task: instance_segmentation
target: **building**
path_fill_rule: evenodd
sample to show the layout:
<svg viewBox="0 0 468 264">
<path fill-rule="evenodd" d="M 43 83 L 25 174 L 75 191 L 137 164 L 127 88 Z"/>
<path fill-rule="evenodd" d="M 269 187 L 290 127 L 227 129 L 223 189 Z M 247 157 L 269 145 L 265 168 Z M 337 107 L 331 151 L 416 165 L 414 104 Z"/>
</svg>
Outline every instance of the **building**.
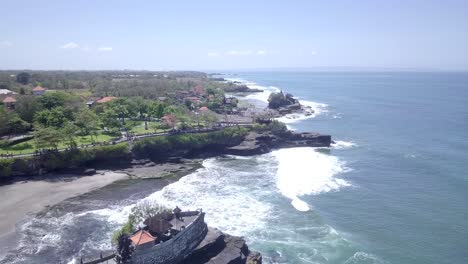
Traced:
<svg viewBox="0 0 468 264">
<path fill-rule="evenodd" d="M 17 101 L 16 99 L 10 96 L 8 96 L 2 100 L 3 103 L 7 109 L 13 109 L 11 110 L 15 109 L 15 105 Z"/>
<path fill-rule="evenodd" d="M 157 237 L 152 236 L 150 233 L 144 230 L 139 230 L 130 237 L 130 239 L 135 249 L 140 250 L 146 249 L 150 248 L 154 246 L 157 239 Z"/>
<path fill-rule="evenodd" d="M 191 101 L 193 103 L 200 103 L 200 99 L 197 97 L 186 97 L 185 96 L 184 101 Z"/>
<path fill-rule="evenodd" d="M 202 85 L 198 85 L 192 89 L 192 93 L 196 96 L 203 96 L 205 93 L 206 92 L 203 86 Z"/>
<path fill-rule="evenodd" d="M 109 102 L 118 98 L 114 97 L 102 97 L 102 98 L 96 101 L 96 103 L 100 104 Z"/>
<path fill-rule="evenodd" d="M 17 93 L 7 89 L 0 89 L 0 96 L 3 95 L 13 95 L 17 94 Z"/>
<path fill-rule="evenodd" d="M 46 89 L 40 86 L 36 86 L 32 91 L 34 95 L 43 95 L 46 91 Z"/>
<path fill-rule="evenodd" d="M 97 102 L 93 100 L 90 100 L 86 102 L 86 105 L 90 108 Z"/>
</svg>

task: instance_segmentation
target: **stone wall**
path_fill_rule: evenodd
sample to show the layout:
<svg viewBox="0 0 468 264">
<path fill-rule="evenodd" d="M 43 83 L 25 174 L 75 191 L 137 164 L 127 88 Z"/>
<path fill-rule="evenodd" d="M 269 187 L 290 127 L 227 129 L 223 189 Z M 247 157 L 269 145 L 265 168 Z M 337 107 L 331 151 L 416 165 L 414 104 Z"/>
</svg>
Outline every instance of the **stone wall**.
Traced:
<svg viewBox="0 0 468 264">
<path fill-rule="evenodd" d="M 204 213 L 200 213 L 198 218 L 173 238 L 165 242 L 156 245 L 149 249 L 135 251 L 132 257 L 132 264 L 161 264 L 178 263 L 188 256 L 204 238 L 208 229 L 206 224 L 204 221 Z"/>
</svg>

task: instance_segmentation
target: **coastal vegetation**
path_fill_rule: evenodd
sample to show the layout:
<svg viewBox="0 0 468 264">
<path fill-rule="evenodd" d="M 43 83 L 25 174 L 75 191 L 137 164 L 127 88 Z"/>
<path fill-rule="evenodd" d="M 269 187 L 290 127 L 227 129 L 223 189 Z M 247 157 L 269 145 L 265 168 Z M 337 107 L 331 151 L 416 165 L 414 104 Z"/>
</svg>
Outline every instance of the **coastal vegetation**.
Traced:
<svg viewBox="0 0 468 264">
<path fill-rule="evenodd" d="M 144 139 L 136 142 L 133 148 L 134 154 L 138 157 L 149 157 L 156 160 L 160 160 L 168 158 L 167 153 L 171 153 L 176 156 L 183 156 L 189 153 L 209 148 L 212 152 L 222 148 L 240 143 L 247 133 L 248 129 L 241 127 L 232 127 L 219 131 L 204 133 L 190 134 L 176 135 L 168 137 L 156 137 Z"/>
<path fill-rule="evenodd" d="M 34 175 L 41 171 L 47 172 L 59 169 L 85 167 L 93 163 L 95 164 L 101 162 L 124 162 L 130 160 L 130 152 L 128 144 L 123 143 L 113 145 L 97 146 L 92 148 L 76 149 L 62 152 L 50 151 L 43 155 L 37 156 L 12 158 L 8 159 L 0 159 L 0 176 L 7 177 L 14 175 Z"/>
<path fill-rule="evenodd" d="M 107 71 L 88 72 L 72 71 L 0 71 L 0 88 L 10 92 L 0 95 L 0 155 L 12 155 L 29 154 L 56 149 L 71 149 L 92 144 L 109 144 L 125 135 L 136 135 L 166 132 L 170 130 L 210 127 L 222 118 L 222 114 L 231 113 L 237 106 L 237 99 L 225 97 L 224 91 L 233 85 L 213 80 L 204 73 L 196 72 Z"/>
</svg>

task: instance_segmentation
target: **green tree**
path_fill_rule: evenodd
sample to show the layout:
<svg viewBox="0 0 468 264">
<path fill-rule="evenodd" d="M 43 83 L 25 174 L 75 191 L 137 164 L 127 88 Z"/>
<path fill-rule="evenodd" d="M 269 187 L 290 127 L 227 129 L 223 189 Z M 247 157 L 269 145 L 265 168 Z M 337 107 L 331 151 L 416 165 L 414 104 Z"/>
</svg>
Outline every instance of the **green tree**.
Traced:
<svg viewBox="0 0 468 264">
<path fill-rule="evenodd" d="M 71 122 L 67 122 L 59 132 L 61 134 L 60 138 L 61 138 L 67 142 L 68 147 L 72 148 L 76 148 L 77 146 L 77 144 L 75 140 L 75 134 L 78 129 L 78 127 L 72 123 Z"/>
<path fill-rule="evenodd" d="M 50 109 L 61 106 L 65 106 L 67 99 L 69 99 L 69 95 L 63 92 L 55 92 L 53 93 L 47 93 L 40 97 L 40 102 L 44 108 L 49 109 Z"/>
<path fill-rule="evenodd" d="M 34 121 L 39 125 L 40 125 L 44 127 L 52 127 L 59 128 L 63 127 L 66 123 L 72 119 L 72 114 L 70 111 L 70 109 L 66 109 L 62 107 L 55 107 L 57 108 L 49 109 L 45 109 L 40 111 L 36 113 L 34 117 Z"/>
<path fill-rule="evenodd" d="M 215 113 L 209 110 L 206 110 L 199 113 L 200 117 L 204 122 L 207 126 L 211 126 L 218 121 L 218 118 Z"/>
<path fill-rule="evenodd" d="M 30 124 L 21 119 L 18 114 L 12 114 L 11 118 L 9 118 L 7 125 L 9 129 L 9 133 L 13 134 L 17 134 L 25 132 L 30 128 Z"/>
<path fill-rule="evenodd" d="M 5 108 L 0 107 L 0 135 L 9 134 L 16 134 L 21 133 L 27 131 L 30 127 L 30 125 L 19 117 L 19 115 L 13 112 L 7 111 L 3 109 Z"/>
<path fill-rule="evenodd" d="M 29 83 L 31 79 L 31 74 L 27 72 L 23 72 L 19 73 L 16 77 L 16 81 L 21 84 L 25 85 L 29 84 Z"/>
<path fill-rule="evenodd" d="M 150 110 L 149 111 L 151 115 L 151 116 L 155 117 L 159 119 L 163 117 L 165 112 L 165 105 L 162 103 L 155 102 L 150 106 Z"/>
<path fill-rule="evenodd" d="M 50 127 L 44 127 L 38 126 L 40 127 L 36 127 L 36 129 L 34 133 L 34 138 L 36 149 L 38 149 L 49 148 L 49 147 L 57 149 L 58 145 L 62 141 L 62 137 L 63 135 L 58 129 Z"/>
<path fill-rule="evenodd" d="M 22 119 L 30 123 L 34 122 L 34 117 L 35 113 L 39 111 L 41 109 L 41 105 L 38 101 L 37 97 L 26 96 L 24 97 L 19 97 L 15 107 L 15 112 L 17 112 L 21 118 Z"/>
<path fill-rule="evenodd" d="M 118 115 L 114 110 L 109 108 L 109 109 L 104 110 L 104 111 L 100 116 L 102 127 L 104 129 L 112 130 L 116 130 L 120 128 L 121 126 L 120 122 L 118 120 Z"/>
<path fill-rule="evenodd" d="M 91 110 L 87 108 L 83 108 L 76 114 L 75 119 L 75 123 L 76 125 L 79 129 L 81 134 L 84 135 L 92 135 L 92 131 L 97 130 L 98 130 L 99 126 L 99 120 L 97 115 Z"/>
<path fill-rule="evenodd" d="M 123 124 L 125 124 L 125 118 L 127 118 L 134 117 L 137 113 L 137 108 L 135 104 L 131 101 L 125 98 L 120 98 L 109 102 L 109 107 L 114 110 L 118 117 L 122 123 Z"/>
</svg>

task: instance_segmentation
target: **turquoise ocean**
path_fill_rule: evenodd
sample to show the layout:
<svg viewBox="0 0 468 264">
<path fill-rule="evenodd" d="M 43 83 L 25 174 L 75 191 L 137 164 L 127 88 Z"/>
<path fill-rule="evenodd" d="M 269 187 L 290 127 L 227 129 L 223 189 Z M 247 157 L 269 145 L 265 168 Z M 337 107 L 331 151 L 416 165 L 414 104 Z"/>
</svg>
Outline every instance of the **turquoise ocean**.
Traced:
<svg viewBox="0 0 468 264">
<path fill-rule="evenodd" d="M 291 129 L 298 131 L 313 131 L 332 135 L 335 144 L 330 148 L 297 148 L 277 150 L 267 154 L 250 157 L 229 156 L 204 160 L 202 168 L 157 191 L 153 191 L 151 181 L 116 184 L 76 199 L 68 200 L 38 216 L 17 225 L 20 236 L 19 245 L 0 263 L 79 263 L 79 256 L 94 256 L 112 249 L 110 238 L 114 230 L 122 225 L 134 204 L 144 200 L 152 200 L 171 206 L 177 205 L 184 209 L 203 208 L 209 225 L 246 238 L 251 249 L 259 251 L 263 254 L 265 263 L 293 263 L 354 264 L 383 263 L 406 264 L 463 264 L 468 262 L 468 73 L 417 73 L 291 72 L 233 72 L 223 77 L 245 83 L 264 92 L 245 96 L 243 101 L 263 108 L 270 93 L 281 90 L 291 93 L 316 112 L 310 116 L 291 115 L 281 118 Z"/>
</svg>

